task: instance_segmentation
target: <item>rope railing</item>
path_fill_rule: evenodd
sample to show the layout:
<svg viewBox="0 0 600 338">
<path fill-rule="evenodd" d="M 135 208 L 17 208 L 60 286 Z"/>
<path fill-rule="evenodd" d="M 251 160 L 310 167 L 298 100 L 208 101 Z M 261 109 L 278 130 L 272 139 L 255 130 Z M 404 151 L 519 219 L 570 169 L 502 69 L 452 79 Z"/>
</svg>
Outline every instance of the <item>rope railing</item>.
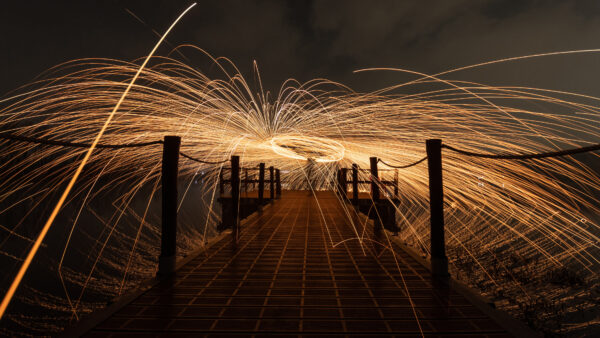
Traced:
<svg viewBox="0 0 600 338">
<path fill-rule="evenodd" d="M 254 167 L 240 167 L 241 170 L 256 171 L 260 171 L 260 167 L 258 165 Z M 227 171 L 227 170 L 231 170 L 231 167 L 223 167 L 220 169 Z M 227 159 L 226 161 L 228 161 Z"/>
<path fill-rule="evenodd" d="M 211 164 L 215 165 L 224 163 L 230 161 L 227 159 L 228 160 L 216 161 L 207 161 L 198 159 L 186 154 L 182 152 L 180 152 L 180 155 L 190 160 L 200 163 L 207 164 Z"/>
<path fill-rule="evenodd" d="M 85 143 L 73 142 L 30 137 L 18 135 L 7 133 L 0 133 L 0 139 L 3 139 L 16 141 L 49 145 L 70 147 L 83 148 L 87 148 L 91 147 L 91 144 Z M 159 144 L 163 144 L 163 140 L 159 140 L 155 141 L 138 143 L 118 144 L 97 144 L 95 148 L 106 148 L 115 149 L 126 148 L 141 147 Z"/>
<path fill-rule="evenodd" d="M 48 145 L 69 147 L 82 148 L 87 148 L 91 147 L 91 144 L 85 143 L 55 140 L 40 138 L 36 138 L 12 134 L 10 133 L 0 133 L 0 139 L 12 140 L 15 141 Z M 163 140 L 137 143 L 119 144 L 97 144 L 95 148 L 108 149 L 116 149 L 129 148 L 142 147 L 159 144 L 164 144 Z M 217 161 L 207 161 L 198 159 L 180 151 L 180 155 L 188 159 L 199 163 L 208 164 L 221 164 L 226 162 L 229 160 Z"/>
<path fill-rule="evenodd" d="M 448 145 L 442 144 L 442 148 L 445 148 L 460 154 L 473 157 L 487 158 L 494 159 L 536 159 L 541 158 L 563 156 L 587 152 L 600 150 L 600 144 L 577 148 L 565 150 L 541 153 L 529 154 L 489 154 L 472 152 L 459 149 L 453 147 Z"/>
<path fill-rule="evenodd" d="M 358 168 L 357 171 L 362 172 L 370 172 L 370 169 Z M 379 169 L 379 171 L 383 171 L 387 172 L 390 171 L 394 171 L 394 169 Z M 350 168 L 345 168 L 350 170 L 352 169 Z"/>
<path fill-rule="evenodd" d="M 383 161 L 383 160 L 379 158 L 378 161 L 383 164 L 389 167 L 397 169 L 403 169 L 411 167 L 417 165 L 421 163 L 427 159 L 427 156 L 426 156 L 421 159 L 412 163 L 406 165 L 398 166 L 392 165 Z"/>
</svg>

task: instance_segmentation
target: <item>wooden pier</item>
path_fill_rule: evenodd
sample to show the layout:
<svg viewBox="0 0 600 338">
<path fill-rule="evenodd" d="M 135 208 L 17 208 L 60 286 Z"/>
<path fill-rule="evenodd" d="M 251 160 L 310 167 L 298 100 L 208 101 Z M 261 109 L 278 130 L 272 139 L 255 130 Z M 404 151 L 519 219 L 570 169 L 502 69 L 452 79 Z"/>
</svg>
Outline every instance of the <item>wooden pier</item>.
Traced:
<svg viewBox="0 0 600 338">
<path fill-rule="evenodd" d="M 241 337 L 271 335 L 295 337 L 302 336 L 358 336 L 513 337 L 515 331 L 497 318 L 470 297 L 450 284 L 439 285 L 425 266 L 389 238 L 386 230 L 378 231 L 347 202 L 341 202 L 334 192 L 285 191 L 282 197 L 241 225 L 237 244 L 232 240 L 233 236 L 224 236 L 168 277 L 125 305 L 86 333 L 90 337 L 157 336 L 161 335 Z M 392 244 L 393 252 L 376 243 Z"/>
</svg>

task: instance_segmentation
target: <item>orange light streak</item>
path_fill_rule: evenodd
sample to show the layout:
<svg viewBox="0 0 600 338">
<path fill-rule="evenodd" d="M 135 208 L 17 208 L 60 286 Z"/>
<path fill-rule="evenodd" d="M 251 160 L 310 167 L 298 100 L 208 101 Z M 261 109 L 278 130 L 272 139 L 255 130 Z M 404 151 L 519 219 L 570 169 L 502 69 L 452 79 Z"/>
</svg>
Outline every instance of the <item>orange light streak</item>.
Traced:
<svg viewBox="0 0 600 338">
<path fill-rule="evenodd" d="M 6 293 L 0 305 L 0 318 L 1 320 L 20 283 L 45 237 L 53 222 L 74 185 L 81 172 L 85 166 L 97 144 L 102 136 L 133 85 L 148 62 L 167 35 L 182 17 L 192 8 L 197 4 L 195 3 L 190 6 L 175 20 L 152 50 L 138 70 L 136 74 L 129 84 L 97 135 L 84 157 L 53 210 L 25 259 L 22 265 Z"/>
</svg>

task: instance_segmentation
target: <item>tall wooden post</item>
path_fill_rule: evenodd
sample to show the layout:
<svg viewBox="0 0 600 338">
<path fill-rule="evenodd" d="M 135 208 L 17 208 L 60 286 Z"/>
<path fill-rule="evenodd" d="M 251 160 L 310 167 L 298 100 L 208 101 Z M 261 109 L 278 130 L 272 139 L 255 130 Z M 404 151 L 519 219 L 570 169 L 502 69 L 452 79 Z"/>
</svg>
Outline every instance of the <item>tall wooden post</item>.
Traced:
<svg viewBox="0 0 600 338">
<path fill-rule="evenodd" d="M 223 174 L 224 168 L 221 168 L 219 172 L 219 187 L 220 195 L 222 196 L 224 193 L 224 181 Z"/>
<path fill-rule="evenodd" d="M 392 198 L 398 199 L 399 197 L 399 190 L 398 186 L 399 178 L 398 171 L 396 168 L 394 175 L 394 197 Z"/>
<path fill-rule="evenodd" d="M 178 192 L 177 185 L 179 152 L 181 140 L 179 136 L 165 136 L 163 146 L 162 173 L 161 181 L 162 187 L 162 215 L 161 252 L 159 258 L 159 262 L 158 275 L 164 275 L 170 274 L 175 271 L 176 259 L 176 248 L 177 214 Z"/>
<path fill-rule="evenodd" d="M 249 182 L 248 173 L 248 169 L 246 168 L 244 168 L 245 175 L 244 184 L 244 191 L 247 198 L 248 190 L 248 180 Z"/>
<path fill-rule="evenodd" d="M 276 169 L 276 196 L 278 199 L 281 198 L 281 182 L 280 173 L 280 169 Z"/>
<path fill-rule="evenodd" d="M 380 197 L 380 193 L 378 183 L 378 166 L 377 168 L 378 158 L 376 157 L 370 157 L 370 161 L 371 183 L 371 196 L 373 200 L 375 202 L 379 201 Z"/>
<path fill-rule="evenodd" d="M 237 243 L 239 236 L 239 217 L 240 195 L 240 162 L 239 156 L 231 156 L 231 200 L 232 206 L 231 211 L 233 224 L 232 225 L 232 232 L 233 238 L 235 243 Z"/>
<path fill-rule="evenodd" d="M 275 182 L 274 167 L 272 166 L 269 167 L 270 177 L 270 199 L 273 200 L 274 200 L 275 196 Z"/>
<path fill-rule="evenodd" d="M 426 148 L 428 165 L 430 198 L 430 221 L 431 259 L 432 276 L 439 279 L 446 279 L 449 277 L 448 270 L 448 261 L 445 250 L 443 204 L 443 189 L 442 166 L 441 149 L 442 141 L 439 139 L 428 139 L 426 142 Z"/>
<path fill-rule="evenodd" d="M 341 175 L 341 181 L 342 191 L 341 191 L 344 198 L 347 199 L 347 168 L 342 168 L 340 173 Z"/>
<path fill-rule="evenodd" d="M 373 201 L 375 209 L 370 212 L 374 212 L 374 217 L 372 217 L 374 224 L 374 229 L 376 232 L 381 230 L 383 227 L 382 221 L 383 213 L 383 208 L 381 208 L 380 197 L 380 192 L 378 184 L 379 179 L 378 174 L 378 157 L 370 157 L 371 188 L 371 197 Z"/>
<path fill-rule="evenodd" d="M 354 162 L 352 165 L 352 174 L 353 194 L 353 202 L 354 206 L 359 204 L 358 197 L 359 199 L 358 192 L 358 165 Z"/>
<path fill-rule="evenodd" d="M 259 207 L 263 205 L 264 201 L 264 190 L 265 168 L 265 164 L 260 162 L 259 167 L 259 186 L 258 195 L 259 203 Z"/>
</svg>

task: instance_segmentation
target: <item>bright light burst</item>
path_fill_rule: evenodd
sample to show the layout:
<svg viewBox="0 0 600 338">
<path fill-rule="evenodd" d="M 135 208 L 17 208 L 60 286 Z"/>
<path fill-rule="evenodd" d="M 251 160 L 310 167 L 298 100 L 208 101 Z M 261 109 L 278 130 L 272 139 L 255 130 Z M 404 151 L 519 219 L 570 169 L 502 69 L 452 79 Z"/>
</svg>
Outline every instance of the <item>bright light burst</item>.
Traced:
<svg viewBox="0 0 600 338">
<path fill-rule="evenodd" d="M 356 93 L 341 84 L 319 79 L 302 84 L 290 79 L 284 83 L 276 97 L 249 85 L 234 65 L 225 59 L 211 59 L 222 75 L 210 78 L 192 65 L 170 57 L 153 57 L 150 64 L 142 71 L 104 133 L 99 143 L 122 144 L 160 140 L 166 135 L 181 135 L 183 152 L 205 161 L 221 161 L 240 154 L 243 167 L 256 167 L 261 161 L 281 169 L 284 188 L 304 187 L 306 159 L 315 160 L 315 186 L 330 189 L 335 166 L 368 168 L 370 155 L 394 164 L 408 164 L 425 156 L 425 139 L 442 138 L 444 143 L 470 151 L 494 153 L 532 153 L 583 146 L 600 141 L 600 113 L 597 98 L 535 88 L 501 87 L 451 80 L 449 74 L 425 77 L 372 93 Z M 597 279 L 599 264 L 599 185 L 596 154 L 528 161 L 475 159 L 447 151 L 443 155 L 448 247 L 453 263 L 470 256 L 477 265 L 476 270 L 490 277 L 492 283 L 500 284 L 489 270 L 488 259 L 510 253 L 536 261 L 538 275 L 551 268 L 574 267 Z M 154 272 L 160 222 L 153 209 L 159 185 L 161 146 L 94 151 L 67 201 L 63 217 L 57 224 L 51 270 L 61 284 L 63 297 L 57 298 L 41 291 L 21 291 L 23 304 L 44 298 L 38 305 L 74 315 L 92 310 L 97 295 L 116 295 L 135 285 L 137 280 Z M 33 137 L 91 143 L 140 67 L 136 62 L 102 59 L 88 59 L 69 62 L 46 72 L 44 79 L 21 89 L 19 93 L 0 101 L 0 126 L 3 131 Z M 52 207 L 87 150 L 2 141 L 0 170 L 1 230 L 4 236 L 0 244 L 3 266 L 17 266 Z M 212 234 L 219 215 L 215 202 L 219 166 L 199 163 L 183 158 L 179 161 L 182 178 L 181 247 L 185 253 L 202 244 Z M 401 203 L 398 207 L 402 240 L 428 251 L 428 169 L 425 163 L 398 171 Z M 203 219 L 186 215 L 185 203 L 202 204 Z M 36 331 L 33 321 L 15 313 L 10 319 Z M 185 46 L 184 53 L 205 53 L 194 46 Z M 534 296 L 532 291 L 520 286 L 524 298 Z M 90 247 L 73 244 L 73 238 L 83 239 Z M 193 182 L 200 182 L 200 192 L 193 193 Z M 509 276 L 515 272 L 499 263 Z M 411 90 L 428 85 L 432 90 Z M 465 257 L 451 256 L 458 251 Z M 100 222 L 100 228 L 88 226 Z"/>
</svg>

